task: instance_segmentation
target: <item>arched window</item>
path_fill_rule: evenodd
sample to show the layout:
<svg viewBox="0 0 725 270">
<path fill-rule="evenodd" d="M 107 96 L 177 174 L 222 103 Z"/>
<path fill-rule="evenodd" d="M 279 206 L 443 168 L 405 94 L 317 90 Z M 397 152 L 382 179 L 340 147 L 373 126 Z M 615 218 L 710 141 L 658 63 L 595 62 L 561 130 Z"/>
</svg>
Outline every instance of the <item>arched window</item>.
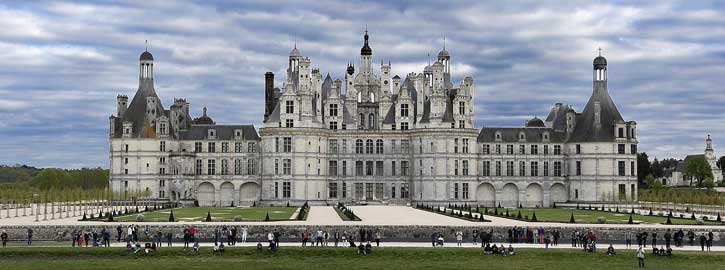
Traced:
<svg viewBox="0 0 725 270">
<path fill-rule="evenodd" d="M 376 154 L 383 154 L 384 152 L 384 146 L 383 141 L 382 139 L 378 139 L 376 142 Z"/>
<path fill-rule="evenodd" d="M 364 128 L 365 126 L 365 118 L 364 114 L 360 113 L 362 114 L 359 114 L 359 128 Z"/>
<path fill-rule="evenodd" d="M 355 153 L 358 154 L 362 154 L 363 152 L 363 140 L 359 139 L 357 139 L 355 145 Z"/>
<path fill-rule="evenodd" d="M 369 139 L 366 142 L 366 153 L 368 154 L 372 154 L 373 152 L 373 140 Z"/>
<path fill-rule="evenodd" d="M 368 124 L 370 129 L 376 128 L 375 127 L 375 116 L 374 114 L 370 114 L 368 118 Z"/>
<path fill-rule="evenodd" d="M 370 92 L 370 102 L 375 102 L 375 94 L 372 92 Z"/>
<path fill-rule="evenodd" d="M 358 92 L 357 99 L 358 102 L 362 102 L 362 93 L 360 92 Z"/>
</svg>

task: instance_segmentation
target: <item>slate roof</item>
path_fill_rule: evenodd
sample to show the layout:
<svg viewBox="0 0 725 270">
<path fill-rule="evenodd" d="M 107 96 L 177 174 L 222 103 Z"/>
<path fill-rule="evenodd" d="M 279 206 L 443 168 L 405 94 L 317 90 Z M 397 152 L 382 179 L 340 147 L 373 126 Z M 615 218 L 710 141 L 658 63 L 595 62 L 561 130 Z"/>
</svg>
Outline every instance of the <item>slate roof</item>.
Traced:
<svg viewBox="0 0 725 270">
<path fill-rule="evenodd" d="M 581 114 L 577 115 L 576 124 L 574 131 L 570 139 L 573 142 L 606 142 L 614 140 L 614 129 L 616 123 L 624 121 L 616 106 L 608 93 L 606 86 L 600 85 L 595 85 L 593 93 Z M 600 105 L 600 119 L 601 127 L 595 127 L 595 104 L 597 101 Z"/>
<path fill-rule="evenodd" d="M 549 142 L 564 142 L 566 138 L 566 134 L 563 132 L 555 132 L 553 129 L 544 127 L 483 127 L 480 132 L 477 139 L 478 142 L 496 142 L 496 132 L 501 132 L 501 142 L 519 142 L 519 135 L 522 131 L 524 133 L 526 142 L 543 142 L 543 135 L 548 132 L 549 136 Z"/>
<path fill-rule="evenodd" d="M 151 126 L 151 122 L 147 118 L 147 110 L 155 110 L 160 117 L 165 111 L 158 96 L 155 91 L 153 81 L 152 79 L 140 79 L 138 89 L 122 118 L 121 123 L 117 123 L 122 127 L 122 122 L 127 121 L 132 122 L 132 138 L 156 138 L 155 129 Z M 147 108 L 147 97 L 155 97 L 157 101 L 155 108 Z M 116 132 L 118 137 L 122 136 L 122 132 Z"/>
<path fill-rule="evenodd" d="M 208 129 L 214 129 L 216 134 L 215 135 L 217 140 L 233 140 L 235 137 L 234 131 L 238 129 L 242 129 L 242 136 L 244 140 L 254 140 L 259 141 L 261 139 L 253 125 L 199 125 L 193 124 L 188 130 L 180 131 L 180 139 L 187 140 L 204 140 L 208 138 Z"/>
</svg>

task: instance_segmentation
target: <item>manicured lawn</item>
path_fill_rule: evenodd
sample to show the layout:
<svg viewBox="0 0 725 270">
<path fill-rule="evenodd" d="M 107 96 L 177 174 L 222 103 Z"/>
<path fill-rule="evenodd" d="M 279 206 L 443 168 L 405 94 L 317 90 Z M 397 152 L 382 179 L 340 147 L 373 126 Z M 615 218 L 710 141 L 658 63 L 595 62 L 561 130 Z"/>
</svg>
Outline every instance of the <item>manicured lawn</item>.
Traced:
<svg viewBox="0 0 725 270">
<path fill-rule="evenodd" d="M 534 212 L 536 213 L 537 221 L 569 223 L 571 215 L 573 212 L 576 223 L 598 223 L 597 218 L 604 217 L 607 224 L 627 224 L 629 219 L 630 213 L 616 213 L 602 211 L 552 208 L 548 208 L 532 209 L 526 208 L 521 210 L 522 217 L 527 216 L 531 219 Z M 642 224 L 651 223 L 665 223 L 668 217 L 632 214 L 633 222 Z M 690 219 L 678 218 L 673 217 L 671 220 L 673 225 L 692 225 L 696 224 L 695 220 Z M 519 209 L 509 209 L 509 214 L 514 218 L 518 213 Z M 724 225 L 720 222 L 708 221 L 704 224 L 711 225 Z M 498 214 L 505 213 L 506 209 L 498 208 Z M 494 210 L 489 208 L 489 215 L 493 214 Z"/>
<path fill-rule="evenodd" d="M 179 248 L 163 248 L 153 255 L 127 254 L 123 248 L 86 248 L 82 249 L 62 248 L 13 248 L 3 249 L 0 253 L 0 264 L 4 270 L 21 269 L 25 270 L 40 269 L 208 269 L 404 269 L 568 269 L 574 270 L 589 269 L 636 269 L 637 262 L 634 251 L 620 251 L 614 256 L 608 256 L 603 252 L 592 254 L 578 250 L 558 249 L 517 249 L 518 254 L 514 256 L 481 255 L 480 249 L 472 248 L 373 248 L 372 254 L 365 256 L 355 254 L 355 250 L 350 248 L 317 248 L 283 247 L 275 254 L 269 254 L 266 250 L 259 255 L 253 247 L 240 248 L 236 247 L 228 248 L 224 255 L 212 255 L 211 247 L 202 247 L 201 255 L 194 255 Z M 725 252 L 682 252 L 676 251 L 672 258 L 654 257 L 648 251 L 646 262 L 647 269 L 721 269 L 725 262 Z"/>
<path fill-rule="evenodd" d="M 163 222 L 167 222 L 172 209 L 176 221 L 203 221 L 207 218 L 207 213 L 211 211 L 211 216 L 214 221 L 233 221 L 235 216 L 240 216 L 243 221 L 264 221 L 267 213 L 269 213 L 270 220 L 288 220 L 296 210 L 298 208 L 292 207 L 195 207 L 191 208 L 183 208 L 167 209 L 143 213 L 144 217 L 144 221 Z M 130 215 L 114 217 L 115 221 L 136 221 L 137 214 L 130 214 Z"/>
</svg>

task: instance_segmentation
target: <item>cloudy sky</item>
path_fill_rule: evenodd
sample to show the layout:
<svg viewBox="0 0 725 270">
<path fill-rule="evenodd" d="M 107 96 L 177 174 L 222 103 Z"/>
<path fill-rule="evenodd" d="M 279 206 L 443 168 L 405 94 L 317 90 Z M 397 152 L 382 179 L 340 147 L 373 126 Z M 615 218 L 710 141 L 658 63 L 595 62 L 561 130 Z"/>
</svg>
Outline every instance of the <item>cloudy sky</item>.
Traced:
<svg viewBox="0 0 725 270">
<path fill-rule="evenodd" d="M 369 29 L 375 62 L 390 60 L 395 74 L 418 71 L 441 49 L 444 35 L 452 58 L 452 76 L 456 83 L 466 75 L 475 78 L 476 126 L 515 126 L 534 116 L 545 117 L 554 102 L 570 103 L 580 111 L 591 93 L 592 61 L 600 46 L 609 63 L 609 91 L 626 120 L 638 121 L 640 148 L 652 157 L 678 157 L 703 151 L 705 134 L 713 133 L 717 150 L 725 151 L 725 89 L 725 13 L 721 4 L 689 1 L 624 2 L 586 1 L 582 2 L 504 1 L 507 5 L 443 1 L 289 1 L 264 1 L 257 2 L 215 1 L 48 2 L 20 1 L 0 2 L 0 164 L 72 167 L 107 166 L 108 117 L 115 112 L 116 94 L 134 95 L 137 87 L 137 61 L 147 39 L 155 60 L 156 89 L 167 109 L 174 97 L 186 97 L 196 117 L 205 105 L 218 124 L 260 124 L 263 112 L 263 75 L 267 70 L 282 75 L 286 67 L 288 54 L 296 39 L 298 48 L 323 72 L 340 79 L 348 62 L 357 61 L 364 29 Z M 277 85 L 285 79 L 277 76 Z"/>
</svg>

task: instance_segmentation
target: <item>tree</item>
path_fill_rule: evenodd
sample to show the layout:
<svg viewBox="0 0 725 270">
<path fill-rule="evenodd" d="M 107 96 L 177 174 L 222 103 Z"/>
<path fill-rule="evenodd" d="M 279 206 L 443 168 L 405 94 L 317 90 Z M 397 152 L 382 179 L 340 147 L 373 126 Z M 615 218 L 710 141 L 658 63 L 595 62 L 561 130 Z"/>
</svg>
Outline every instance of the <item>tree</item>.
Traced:
<svg viewBox="0 0 725 270">
<path fill-rule="evenodd" d="M 651 174 L 656 178 L 660 178 L 664 176 L 664 169 L 662 165 L 658 160 L 656 157 L 651 165 Z"/>
<path fill-rule="evenodd" d="M 644 181 L 646 176 L 650 174 L 651 174 L 651 165 L 649 161 L 648 156 L 645 152 L 642 152 L 637 154 L 637 178 L 639 182 L 639 183 L 647 185 Z"/>
<path fill-rule="evenodd" d="M 685 176 L 691 179 L 690 185 L 692 185 L 692 181 L 693 179 L 697 181 L 697 186 L 702 187 L 703 185 L 703 181 L 707 178 L 713 178 L 712 171 L 709 164 L 705 159 L 704 155 L 698 155 L 694 156 L 688 156 L 685 160 L 685 165 L 683 173 Z"/>
<path fill-rule="evenodd" d="M 713 181 L 712 177 L 707 177 L 703 182 L 704 187 L 706 187 L 708 189 L 713 189 L 715 185 L 714 181 Z"/>
</svg>

